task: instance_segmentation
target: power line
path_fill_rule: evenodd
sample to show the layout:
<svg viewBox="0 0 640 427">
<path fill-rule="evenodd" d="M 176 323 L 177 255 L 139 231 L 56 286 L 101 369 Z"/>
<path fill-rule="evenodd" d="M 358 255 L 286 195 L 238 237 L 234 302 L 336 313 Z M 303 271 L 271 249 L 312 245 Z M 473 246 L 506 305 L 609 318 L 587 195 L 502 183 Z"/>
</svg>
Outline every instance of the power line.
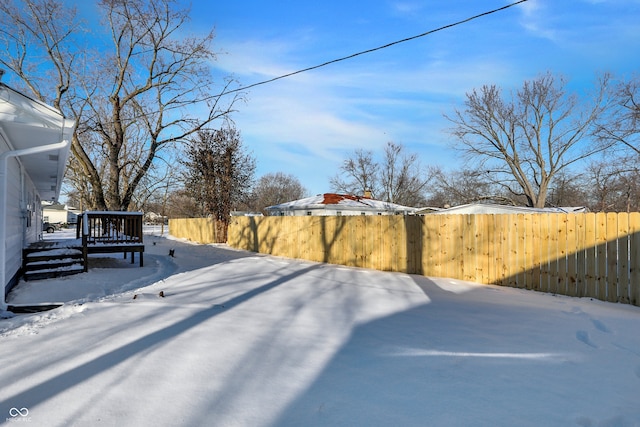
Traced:
<svg viewBox="0 0 640 427">
<path fill-rule="evenodd" d="M 482 13 L 451 24 L 446 25 L 420 34 L 399 40 L 380 46 L 355 53 L 350 55 L 325 62 L 320 64 L 282 75 L 266 80 L 255 83 L 235 89 L 222 92 L 214 97 L 217 97 L 249 89 L 258 86 L 266 84 L 302 73 L 320 68 L 343 61 L 390 47 L 402 43 L 426 36 L 440 31 L 464 24 L 476 19 L 499 12 L 528 1 L 529 0 L 521 0 L 499 8 Z"/>
</svg>

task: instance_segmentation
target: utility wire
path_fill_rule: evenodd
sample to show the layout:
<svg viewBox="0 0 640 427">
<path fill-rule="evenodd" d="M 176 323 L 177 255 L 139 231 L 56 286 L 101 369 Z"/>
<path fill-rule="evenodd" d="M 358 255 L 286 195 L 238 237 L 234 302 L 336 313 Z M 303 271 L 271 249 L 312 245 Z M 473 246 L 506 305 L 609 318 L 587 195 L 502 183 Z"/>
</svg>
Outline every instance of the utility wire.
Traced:
<svg viewBox="0 0 640 427">
<path fill-rule="evenodd" d="M 529 0 L 521 0 L 499 8 L 482 13 L 451 24 L 446 25 L 420 34 L 399 40 L 377 47 L 362 51 L 343 57 L 332 60 L 313 66 L 255 83 L 228 91 L 224 91 L 216 96 L 216 98 L 225 95 L 249 89 L 258 86 L 266 84 L 302 73 L 320 68 L 332 64 L 350 59 L 390 47 L 402 43 L 426 36 L 440 31 L 464 24 L 476 19 L 502 11 L 525 2 Z"/>
</svg>

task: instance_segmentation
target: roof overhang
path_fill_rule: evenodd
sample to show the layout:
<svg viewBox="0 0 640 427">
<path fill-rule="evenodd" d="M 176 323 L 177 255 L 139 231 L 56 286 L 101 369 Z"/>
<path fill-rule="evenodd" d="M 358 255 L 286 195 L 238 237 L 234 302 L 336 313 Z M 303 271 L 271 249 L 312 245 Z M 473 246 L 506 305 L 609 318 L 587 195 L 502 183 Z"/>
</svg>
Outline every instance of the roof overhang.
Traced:
<svg viewBox="0 0 640 427">
<path fill-rule="evenodd" d="M 71 140 L 75 126 L 75 122 L 64 117 L 60 111 L 41 102 L 30 98 L 0 83 L 0 138 L 4 139 L 11 151 L 23 151 L 28 152 L 32 149 Z M 70 150 L 70 143 L 55 149 L 18 156 L 20 161 L 36 188 L 42 200 L 57 200 L 60 193 L 66 165 Z"/>
</svg>

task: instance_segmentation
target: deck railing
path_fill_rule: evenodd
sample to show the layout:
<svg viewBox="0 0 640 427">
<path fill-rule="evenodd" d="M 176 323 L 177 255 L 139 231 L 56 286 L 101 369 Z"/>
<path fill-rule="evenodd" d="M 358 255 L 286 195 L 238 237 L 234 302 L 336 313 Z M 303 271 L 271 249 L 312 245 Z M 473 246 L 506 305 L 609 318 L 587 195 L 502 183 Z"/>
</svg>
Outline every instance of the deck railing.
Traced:
<svg viewBox="0 0 640 427">
<path fill-rule="evenodd" d="M 95 211 L 85 212 L 78 219 L 76 238 L 86 238 L 87 244 L 107 244 L 112 245 L 132 243 L 143 243 L 142 221 L 144 215 L 140 212 L 96 211 Z"/>
<path fill-rule="evenodd" d="M 97 211 L 88 211 L 79 216 L 76 231 L 76 239 L 82 239 L 82 245 L 85 262 L 85 272 L 88 267 L 87 259 L 89 253 L 106 253 L 123 252 L 125 257 L 127 253 L 131 253 L 131 260 L 133 264 L 135 251 L 140 254 L 140 266 L 143 266 L 143 254 L 144 250 L 143 239 L 143 212 Z"/>
</svg>

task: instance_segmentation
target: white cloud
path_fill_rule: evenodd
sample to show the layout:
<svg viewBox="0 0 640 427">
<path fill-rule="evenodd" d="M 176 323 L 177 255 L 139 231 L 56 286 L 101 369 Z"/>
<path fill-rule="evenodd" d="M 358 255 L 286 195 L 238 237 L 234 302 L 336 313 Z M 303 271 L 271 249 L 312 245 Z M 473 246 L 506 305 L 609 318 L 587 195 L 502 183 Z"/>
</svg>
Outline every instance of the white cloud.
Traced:
<svg viewBox="0 0 640 427">
<path fill-rule="evenodd" d="M 443 131 L 443 113 L 448 112 L 463 98 L 466 92 L 480 85 L 510 78 L 511 67 L 499 62 L 474 58 L 453 61 L 448 52 L 440 51 L 437 60 L 427 56 L 418 66 L 399 69 L 394 60 L 378 61 L 373 57 L 339 63 L 253 88 L 248 91 L 248 102 L 233 116 L 246 141 L 265 163 L 272 162 L 303 163 L 312 169 L 320 161 L 337 166 L 346 153 L 358 148 L 379 149 L 389 140 L 420 146 L 446 145 L 449 137 Z M 281 75 L 304 67 L 291 59 L 297 49 L 295 45 L 274 41 L 259 42 L 251 41 L 230 45 L 230 59 L 224 59 L 223 68 L 247 84 Z"/>
<path fill-rule="evenodd" d="M 530 33 L 537 37 L 547 39 L 553 41 L 557 41 L 559 36 L 558 31 L 548 26 L 549 22 L 548 16 L 545 15 L 546 7 L 538 0 L 530 0 L 517 6 L 522 11 L 522 17 L 520 20 L 520 24 Z"/>
<path fill-rule="evenodd" d="M 287 65 L 287 60 L 295 48 L 288 43 L 275 40 L 266 41 L 262 40 L 245 40 L 234 42 L 221 42 L 225 47 L 225 53 L 218 55 L 216 64 L 216 68 L 232 74 L 252 77 L 259 76 L 266 78 L 271 78 L 295 71 L 296 64 Z"/>
<path fill-rule="evenodd" d="M 417 2 L 413 1 L 398 1 L 392 3 L 392 9 L 401 14 L 405 14 L 412 15 L 416 13 L 422 9 L 423 5 Z"/>
</svg>

